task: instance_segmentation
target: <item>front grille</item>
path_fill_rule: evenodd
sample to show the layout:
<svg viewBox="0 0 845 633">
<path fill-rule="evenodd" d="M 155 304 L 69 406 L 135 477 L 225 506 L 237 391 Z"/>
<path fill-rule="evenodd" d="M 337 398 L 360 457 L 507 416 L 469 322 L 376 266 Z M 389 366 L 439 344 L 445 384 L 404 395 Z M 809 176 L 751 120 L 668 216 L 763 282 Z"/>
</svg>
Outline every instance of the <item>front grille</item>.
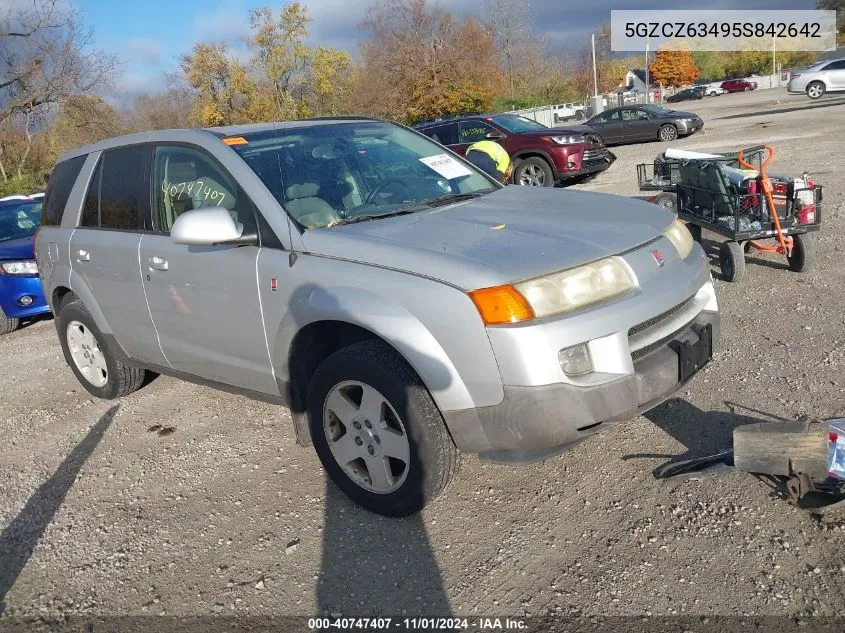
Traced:
<svg viewBox="0 0 845 633">
<path fill-rule="evenodd" d="M 672 308 L 643 322 L 630 328 L 628 332 L 629 338 L 635 335 L 657 326 L 683 310 L 696 299 L 694 294 L 693 296 Z"/>
<path fill-rule="evenodd" d="M 583 157 L 583 161 L 587 162 L 599 160 L 603 160 L 607 155 L 607 149 L 599 149 L 597 150 L 588 150 L 584 151 Z"/>
<path fill-rule="evenodd" d="M 686 325 L 675 332 L 638 350 L 632 352 L 631 356 L 634 362 L 663 346 L 674 338 L 675 338 L 678 333 L 684 330 Z"/>
</svg>

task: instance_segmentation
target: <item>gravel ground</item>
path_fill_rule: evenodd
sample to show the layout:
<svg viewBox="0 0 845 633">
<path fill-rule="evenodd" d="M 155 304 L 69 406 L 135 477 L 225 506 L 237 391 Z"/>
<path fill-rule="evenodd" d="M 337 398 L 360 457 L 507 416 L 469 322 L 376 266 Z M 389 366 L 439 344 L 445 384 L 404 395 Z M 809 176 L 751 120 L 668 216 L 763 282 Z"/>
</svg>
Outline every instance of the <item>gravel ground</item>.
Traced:
<svg viewBox="0 0 845 633">
<path fill-rule="evenodd" d="M 486 465 L 469 456 L 455 485 L 421 516 L 394 521 L 370 515 L 349 503 L 326 481 L 314 452 L 295 446 L 287 410 L 162 377 L 118 404 L 91 400 L 64 364 L 51 320 L 42 320 L 0 340 L 0 609 L 6 617 L 71 615 L 353 614 L 776 615 L 845 615 L 845 519 L 822 524 L 787 504 L 767 484 L 744 472 L 669 483 L 653 479 L 652 470 L 668 461 L 729 446 L 731 429 L 757 415 L 725 405 L 729 401 L 790 419 L 803 414 L 825 417 L 845 416 L 845 316 L 841 310 L 845 295 L 843 182 L 840 176 L 845 107 L 836 100 L 787 113 L 763 91 L 677 105 L 701 112 L 706 130 L 674 145 L 700 150 L 731 149 L 767 141 L 776 145 L 775 171 L 800 173 L 805 168 L 826 186 L 825 229 L 817 238 L 817 266 L 807 274 L 790 273 L 776 256 L 756 257 L 741 284 L 716 283 L 723 313 L 722 342 L 714 361 L 677 397 L 644 416 L 591 438 L 574 450 L 542 464 L 520 467 Z M 613 149 L 620 159 L 604 175 L 580 187 L 628 195 L 636 194 L 634 164 L 651 160 L 665 146 L 649 143 Z M 167 435 L 148 431 L 154 424 L 176 428 Z M 809 106 L 804 98 L 790 98 L 792 105 Z"/>
</svg>

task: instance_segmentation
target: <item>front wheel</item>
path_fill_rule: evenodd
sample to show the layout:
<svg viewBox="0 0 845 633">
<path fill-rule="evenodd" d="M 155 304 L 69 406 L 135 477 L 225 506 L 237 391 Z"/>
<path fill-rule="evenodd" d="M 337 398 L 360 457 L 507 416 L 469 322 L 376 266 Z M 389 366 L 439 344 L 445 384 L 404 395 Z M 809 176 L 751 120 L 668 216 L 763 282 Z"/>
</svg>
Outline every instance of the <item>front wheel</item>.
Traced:
<svg viewBox="0 0 845 633">
<path fill-rule="evenodd" d="M 661 126 L 658 132 L 658 136 L 659 140 L 666 142 L 675 140 L 678 136 L 678 132 L 676 126 L 669 124 Z"/>
<path fill-rule="evenodd" d="M 514 171 L 513 179 L 514 183 L 524 186 L 547 187 L 554 187 L 554 176 L 551 167 L 543 158 L 535 157 L 529 157 L 519 162 Z"/>
<path fill-rule="evenodd" d="M 446 428 L 442 416 L 427 389 L 413 370 L 395 351 L 382 341 L 368 340 L 347 347 L 333 354 L 318 367 L 308 387 L 308 414 L 311 437 L 318 456 L 331 479 L 354 502 L 375 513 L 392 517 L 405 516 L 418 512 L 445 490 L 459 469 L 459 453 Z"/>
<path fill-rule="evenodd" d="M 745 256 L 742 248 L 738 242 L 732 241 L 722 243 L 719 256 L 722 275 L 726 282 L 739 282 L 745 274 L 746 270 Z"/>
<path fill-rule="evenodd" d="M 19 326 L 20 322 L 18 318 L 11 318 L 6 315 L 0 307 L 0 335 L 8 334 L 16 330 Z"/>
<path fill-rule="evenodd" d="M 821 97 L 825 94 L 826 90 L 825 86 L 822 82 L 816 81 L 812 82 L 807 86 L 806 91 L 807 96 L 811 99 L 817 99 Z"/>
<path fill-rule="evenodd" d="M 792 248 L 788 257 L 789 269 L 795 272 L 805 272 L 811 268 L 812 240 L 807 234 L 802 235 L 792 235 Z"/>
<path fill-rule="evenodd" d="M 66 361 L 84 388 L 96 397 L 108 400 L 125 396 L 137 390 L 143 384 L 146 373 L 143 369 L 128 366 L 118 361 L 105 345 L 103 336 L 84 304 L 78 299 L 71 297 L 61 307 L 56 318 L 56 325 L 60 342 Z"/>
</svg>

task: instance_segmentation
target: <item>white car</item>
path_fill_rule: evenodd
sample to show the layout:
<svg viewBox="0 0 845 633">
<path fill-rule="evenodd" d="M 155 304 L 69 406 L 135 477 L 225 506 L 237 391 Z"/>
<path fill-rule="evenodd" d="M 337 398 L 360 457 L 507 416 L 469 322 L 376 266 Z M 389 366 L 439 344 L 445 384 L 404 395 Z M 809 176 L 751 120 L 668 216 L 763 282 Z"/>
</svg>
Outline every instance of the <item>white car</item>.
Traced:
<svg viewBox="0 0 845 633">
<path fill-rule="evenodd" d="M 705 86 L 705 94 L 712 97 L 727 93 L 728 91 L 721 87 L 721 82 L 715 82 L 717 83 L 712 83 Z"/>
</svg>

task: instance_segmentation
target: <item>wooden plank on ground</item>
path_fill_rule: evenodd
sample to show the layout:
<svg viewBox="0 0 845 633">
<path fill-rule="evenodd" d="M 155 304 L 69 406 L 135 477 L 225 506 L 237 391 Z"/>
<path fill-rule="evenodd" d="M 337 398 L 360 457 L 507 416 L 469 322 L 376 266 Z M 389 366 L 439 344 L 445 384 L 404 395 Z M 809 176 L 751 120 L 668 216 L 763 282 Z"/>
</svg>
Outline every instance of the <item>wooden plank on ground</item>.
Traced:
<svg viewBox="0 0 845 633">
<path fill-rule="evenodd" d="M 734 463 L 737 468 L 747 472 L 777 475 L 790 475 L 790 459 L 793 471 L 806 473 L 815 479 L 824 479 L 827 475 L 827 424 L 815 421 L 800 421 L 796 422 L 767 422 L 751 424 L 738 427 L 733 432 Z"/>
</svg>

